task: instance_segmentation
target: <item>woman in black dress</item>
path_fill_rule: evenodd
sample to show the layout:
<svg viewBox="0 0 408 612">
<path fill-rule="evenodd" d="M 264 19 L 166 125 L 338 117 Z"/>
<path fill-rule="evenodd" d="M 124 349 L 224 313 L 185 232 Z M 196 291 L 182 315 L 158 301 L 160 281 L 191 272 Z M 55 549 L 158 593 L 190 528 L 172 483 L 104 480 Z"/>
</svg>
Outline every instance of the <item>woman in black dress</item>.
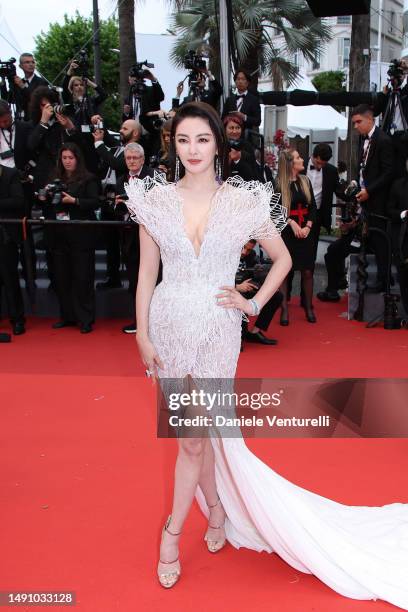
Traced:
<svg viewBox="0 0 408 612">
<path fill-rule="evenodd" d="M 316 205 L 311 184 L 306 175 L 299 174 L 304 170 L 304 162 L 296 150 L 289 149 L 281 153 L 279 157 L 278 176 L 278 184 L 277 189 L 281 194 L 281 201 L 288 211 L 288 223 L 282 233 L 282 237 L 292 257 L 294 271 L 299 270 L 301 274 L 304 291 L 304 308 L 307 320 L 311 323 L 316 323 L 316 317 L 312 307 L 313 286 L 313 276 L 315 260 L 315 245 L 316 237 L 312 228 L 316 218 Z M 281 288 L 284 298 L 282 302 L 281 318 L 280 323 L 285 326 L 289 324 L 287 294 L 287 280 L 285 279 Z"/>
</svg>

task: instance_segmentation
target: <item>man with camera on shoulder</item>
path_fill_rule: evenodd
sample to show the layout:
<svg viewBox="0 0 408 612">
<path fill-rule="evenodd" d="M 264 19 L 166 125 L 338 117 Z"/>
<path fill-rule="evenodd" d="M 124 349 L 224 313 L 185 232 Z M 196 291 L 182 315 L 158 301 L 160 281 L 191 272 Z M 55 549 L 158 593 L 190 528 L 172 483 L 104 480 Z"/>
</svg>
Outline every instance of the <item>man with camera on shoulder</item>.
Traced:
<svg viewBox="0 0 408 612">
<path fill-rule="evenodd" d="M 184 60 L 184 68 L 191 71 L 187 76 L 189 88 L 189 92 L 180 105 L 180 97 L 184 89 L 184 82 L 182 81 L 178 84 L 176 97 L 173 98 L 172 105 L 173 109 L 177 109 L 180 106 L 189 102 L 196 101 L 206 102 L 217 110 L 220 98 L 223 92 L 222 86 L 206 66 L 206 63 L 202 56 L 192 50 L 189 51 Z M 208 79 L 208 89 L 206 89 L 206 82 Z"/>
<path fill-rule="evenodd" d="M 18 112 L 19 118 L 27 121 L 31 118 L 29 114 L 29 107 L 32 94 L 37 87 L 44 86 L 48 86 L 48 82 L 43 78 L 35 74 L 36 63 L 34 56 L 30 53 L 24 53 L 20 55 L 19 62 L 19 66 L 24 73 L 24 77 L 22 78 L 17 75 L 14 76 L 15 94 L 15 100 Z"/>
</svg>

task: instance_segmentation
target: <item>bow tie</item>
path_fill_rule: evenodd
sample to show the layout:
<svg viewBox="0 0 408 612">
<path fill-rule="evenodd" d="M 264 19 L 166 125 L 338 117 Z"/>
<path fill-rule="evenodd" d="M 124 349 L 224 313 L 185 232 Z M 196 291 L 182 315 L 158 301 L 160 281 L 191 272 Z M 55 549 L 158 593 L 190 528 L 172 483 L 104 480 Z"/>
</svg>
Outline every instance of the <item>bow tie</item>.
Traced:
<svg viewBox="0 0 408 612">
<path fill-rule="evenodd" d="M 237 99 L 241 99 L 245 98 L 246 94 L 238 94 L 236 95 Z"/>
<path fill-rule="evenodd" d="M 312 165 L 310 166 L 310 170 L 317 170 L 315 171 L 320 172 L 321 170 L 321 168 L 318 168 Z"/>
</svg>

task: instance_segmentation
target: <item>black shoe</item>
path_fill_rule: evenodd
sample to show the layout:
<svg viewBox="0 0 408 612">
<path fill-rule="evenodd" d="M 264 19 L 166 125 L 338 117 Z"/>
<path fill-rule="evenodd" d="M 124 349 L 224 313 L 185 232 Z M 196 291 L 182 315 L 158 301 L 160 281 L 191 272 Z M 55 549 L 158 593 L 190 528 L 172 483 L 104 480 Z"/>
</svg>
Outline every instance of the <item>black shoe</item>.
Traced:
<svg viewBox="0 0 408 612">
<path fill-rule="evenodd" d="M 338 287 L 338 289 L 343 290 L 347 289 L 348 287 L 348 283 L 346 278 L 344 277 L 337 283 Z"/>
<path fill-rule="evenodd" d="M 6 343 L 11 342 L 11 335 L 7 333 L 0 333 L 0 343 Z"/>
<path fill-rule="evenodd" d="M 251 332 L 247 332 L 244 337 L 247 342 L 262 343 L 260 344 L 269 345 L 275 345 L 279 342 L 275 339 L 270 339 L 265 336 L 262 332 L 259 331 L 255 333 Z"/>
<path fill-rule="evenodd" d="M 128 334 L 133 334 L 137 332 L 136 323 L 134 322 L 127 325 L 122 328 L 122 332 Z"/>
<path fill-rule="evenodd" d="M 325 302 L 338 302 L 341 298 L 337 291 L 325 291 L 317 293 L 317 297 L 320 301 Z"/>
<path fill-rule="evenodd" d="M 92 325 L 90 324 L 82 324 L 80 327 L 80 333 L 84 334 L 89 333 L 93 331 Z"/>
<path fill-rule="evenodd" d="M 306 318 L 309 323 L 316 323 L 317 321 L 316 317 L 314 313 L 313 309 L 309 309 L 309 310 L 305 308 L 305 312 Z"/>
<path fill-rule="evenodd" d="M 21 335 L 25 333 L 26 332 L 25 328 L 25 324 L 22 322 L 17 322 L 13 324 L 13 335 Z"/>
<path fill-rule="evenodd" d="M 53 324 L 52 327 L 54 329 L 59 329 L 67 327 L 71 327 L 76 326 L 76 323 L 72 321 L 66 321 L 62 320 Z"/>
<path fill-rule="evenodd" d="M 105 281 L 96 283 L 96 289 L 99 290 L 104 290 L 111 289 L 122 288 L 122 282 L 119 280 L 108 279 Z"/>
</svg>

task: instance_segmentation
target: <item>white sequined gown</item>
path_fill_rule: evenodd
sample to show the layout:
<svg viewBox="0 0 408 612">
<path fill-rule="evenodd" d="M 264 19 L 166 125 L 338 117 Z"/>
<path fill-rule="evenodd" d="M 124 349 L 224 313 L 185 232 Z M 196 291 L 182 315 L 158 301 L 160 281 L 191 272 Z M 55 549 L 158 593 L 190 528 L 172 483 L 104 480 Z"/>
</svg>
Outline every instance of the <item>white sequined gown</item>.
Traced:
<svg viewBox="0 0 408 612">
<path fill-rule="evenodd" d="M 226 531 L 229 542 L 237 548 L 242 546 L 258 551 L 276 552 L 296 570 L 313 574 L 340 594 L 357 599 L 382 599 L 408 611 L 408 504 L 393 503 L 382 507 L 347 506 L 305 490 L 280 476 L 250 452 L 242 438 L 228 438 L 212 437 L 216 463 L 217 489 L 227 514 Z M 213 199 L 208 223 L 198 258 L 185 231 L 182 200 L 175 184 L 168 184 L 157 174 L 155 179 L 133 180 L 126 188 L 129 198 L 128 207 L 133 219 L 144 226 L 160 248 L 163 267 L 163 281 L 154 289 L 149 312 L 149 335 L 164 364 L 164 369 L 158 372 L 162 378 L 181 378 L 189 374 L 194 378 L 234 378 L 240 349 L 242 312 L 217 306 L 215 296 L 221 285 L 233 285 L 242 247 L 249 238 L 261 239 L 279 236 L 279 215 L 271 220 L 272 186 L 234 179 L 225 182 Z M 204 514 L 209 515 L 202 493 L 198 487 L 197 499 Z"/>
</svg>

